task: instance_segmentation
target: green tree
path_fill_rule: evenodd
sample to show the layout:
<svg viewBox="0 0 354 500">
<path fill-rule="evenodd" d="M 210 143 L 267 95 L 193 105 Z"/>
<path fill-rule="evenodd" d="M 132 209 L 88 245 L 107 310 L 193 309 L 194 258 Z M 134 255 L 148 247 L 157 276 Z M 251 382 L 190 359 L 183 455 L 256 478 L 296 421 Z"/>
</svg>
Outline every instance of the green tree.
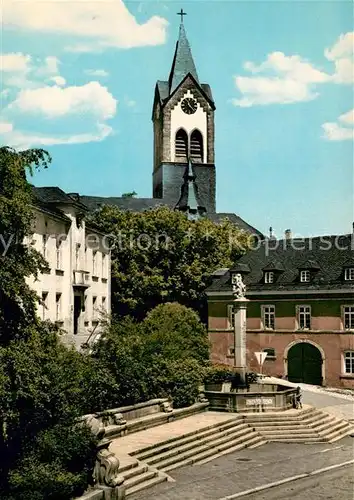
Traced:
<svg viewBox="0 0 354 500">
<path fill-rule="evenodd" d="M 125 193 L 122 194 L 122 198 L 132 198 L 138 195 L 137 194 L 134 190 L 133 192 L 129 192 Z"/>
<path fill-rule="evenodd" d="M 28 244 L 32 232 L 33 208 L 32 189 L 26 178 L 36 168 L 47 167 L 51 158 L 44 150 L 31 150 L 19 152 L 4 146 L 0 151 L 0 389 L 0 497 L 6 499 L 68 499 L 82 492 L 87 486 L 95 455 L 95 443 L 85 426 L 73 430 L 84 405 L 83 381 L 86 370 L 86 360 L 78 353 L 63 346 L 58 339 L 58 333 L 55 327 L 49 323 L 40 321 L 36 316 L 37 296 L 26 283 L 26 278 L 37 275 L 47 267 L 46 260 Z"/>
<path fill-rule="evenodd" d="M 26 181 L 26 174 L 33 174 L 34 169 L 46 168 L 51 160 L 50 155 L 43 150 L 30 150 L 19 152 L 7 147 L 1 147 L 0 152 L 0 345 L 5 345 L 13 339 L 25 338 L 27 331 L 27 327 L 36 323 L 36 295 L 27 284 L 25 278 L 31 276 L 36 276 L 47 267 L 46 262 L 38 252 L 25 243 L 25 239 L 31 232 L 31 226 L 33 217 L 31 185 Z"/>
<path fill-rule="evenodd" d="M 204 292 L 210 281 L 210 274 L 218 268 L 229 266 L 253 243 L 248 234 L 239 230 L 228 219 L 218 224 L 206 219 L 190 222 L 183 213 L 164 207 L 160 207 L 140 213 L 120 210 L 116 207 L 104 206 L 92 216 L 93 222 L 99 226 L 104 233 L 112 235 L 115 242 L 112 252 L 112 311 L 120 316 L 131 315 L 142 320 L 149 310 L 162 303 L 175 301 L 194 309 L 202 315 L 205 310 L 205 297 Z"/>
<path fill-rule="evenodd" d="M 148 314 L 145 320 L 139 323 L 129 317 L 119 320 L 113 321 L 95 347 L 93 355 L 99 363 L 100 368 L 110 373 L 109 377 L 116 388 L 109 393 L 105 402 L 105 408 L 121 405 L 132 404 L 149 399 L 159 397 L 172 397 L 175 407 L 186 406 L 194 402 L 198 393 L 198 388 L 203 379 L 205 370 L 209 363 L 209 347 L 206 330 L 194 311 L 176 303 L 166 303 L 158 306 Z"/>
<path fill-rule="evenodd" d="M 209 345 L 207 333 L 197 314 L 192 310 L 177 303 L 166 303 L 158 306 L 149 312 L 143 323 L 143 328 L 144 334 L 148 342 L 149 355 L 161 355 L 163 358 L 171 360 L 179 360 L 189 358 L 193 358 L 203 365 L 209 358 Z"/>
</svg>

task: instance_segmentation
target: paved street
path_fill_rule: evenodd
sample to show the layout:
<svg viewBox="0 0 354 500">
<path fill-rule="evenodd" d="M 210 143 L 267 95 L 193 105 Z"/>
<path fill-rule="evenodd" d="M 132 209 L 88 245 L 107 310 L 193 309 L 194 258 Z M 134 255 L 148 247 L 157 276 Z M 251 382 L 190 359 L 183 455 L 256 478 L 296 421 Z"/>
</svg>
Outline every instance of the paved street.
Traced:
<svg viewBox="0 0 354 500">
<path fill-rule="evenodd" d="M 304 384 L 297 384 L 272 377 L 267 377 L 263 380 L 270 382 L 276 382 L 293 387 L 300 386 L 302 390 L 303 397 L 302 399 L 303 403 L 312 405 L 325 411 L 339 418 L 354 422 L 354 393 L 340 394 L 342 393 L 330 392 L 331 388 L 326 388 Z"/>
<path fill-rule="evenodd" d="M 334 444 L 318 443 L 312 445 L 271 443 L 254 450 L 245 449 L 235 453 L 227 455 L 203 465 L 195 465 L 176 470 L 172 475 L 176 482 L 162 483 L 150 489 L 133 496 L 132 500 L 154 499 L 159 500 L 218 500 L 242 491 L 296 475 L 310 472 L 321 468 L 351 460 L 354 452 L 354 439 L 348 437 Z M 345 492 L 351 484 L 339 473 L 341 487 Z M 349 500 L 345 494 L 337 496 L 320 496 L 317 498 L 337 498 Z M 318 476 L 312 480 L 303 480 L 314 486 L 322 479 Z M 288 485 L 281 494 L 282 500 L 293 496 L 284 493 L 285 489 L 294 486 Z M 307 497 L 309 493 L 307 490 L 306 496 L 297 496 L 299 500 Z M 254 500 L 263 498 L 254 496 Z M 347 473 L 351 470 L 347 468 Z"/>
<path fill-rule="evenodd" d="M 353 500 L 354 483 L 352 466 L 348 466 L 340 469 L 316 476 L 304 479 L 284 485 L 269 489 L 265 491 L 243 497 L 248 500 L 286 500 L 284 499 L 301 500 L 311 498 L 311 500 Z"/>
</svg>

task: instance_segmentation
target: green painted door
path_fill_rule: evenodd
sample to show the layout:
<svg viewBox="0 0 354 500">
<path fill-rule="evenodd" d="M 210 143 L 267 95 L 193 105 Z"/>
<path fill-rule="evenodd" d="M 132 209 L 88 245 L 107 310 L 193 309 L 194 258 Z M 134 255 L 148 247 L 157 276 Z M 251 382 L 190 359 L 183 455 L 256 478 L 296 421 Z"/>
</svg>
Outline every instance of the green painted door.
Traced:
<svg viewBox="0 0 354 500">
<path fill-rule="evenodd" d="M 291 347 L 288 353 L 288 380 L 292 382 L 306 383 L 316 385 L 322 385 L 322 357 L 318 348 L 307 342 L 301 342 Z"/>
</svg>

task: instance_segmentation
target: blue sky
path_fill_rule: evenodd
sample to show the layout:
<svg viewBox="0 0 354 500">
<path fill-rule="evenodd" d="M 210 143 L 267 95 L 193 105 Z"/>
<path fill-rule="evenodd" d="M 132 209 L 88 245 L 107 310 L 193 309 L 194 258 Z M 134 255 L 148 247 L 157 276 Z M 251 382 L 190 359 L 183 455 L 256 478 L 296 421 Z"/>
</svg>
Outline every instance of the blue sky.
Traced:
<svg viewBox="0 0 354 500">
<path fill-rule="evenodd" d="M 150 197 L 153 150 L 151 113 L 155 80 L 168 78 L 178 31 L 179 18 L 176 14 L 182 6 L 187 13 L 185 25 L 200 80 L 211 85 L 216 106 L 215 121 L 217 185 L 217 211 L 234 212 L 265 233 L 271 225 L 278 237 L 288 228 L 300 235 L 349 233 L 354 218 L 353 193 L 353 65 L 352 3 L 348 1 L 195 1 L 124 2 L 120 0 L 80 2 L 46 0 L 39 10 L 35 1 L 3 0 L 4 26 L 2 37 L 2 114 L 0 122 L 1 142 L 18 148 L 43 147 L 53 155 L 53 163 L 50 169 L 35 175 L 35 185 L 58 185 L 66 191 L 105 196 L 118 196 L 122 193 L 135 190 L 140 197 Z"/>
</svg>

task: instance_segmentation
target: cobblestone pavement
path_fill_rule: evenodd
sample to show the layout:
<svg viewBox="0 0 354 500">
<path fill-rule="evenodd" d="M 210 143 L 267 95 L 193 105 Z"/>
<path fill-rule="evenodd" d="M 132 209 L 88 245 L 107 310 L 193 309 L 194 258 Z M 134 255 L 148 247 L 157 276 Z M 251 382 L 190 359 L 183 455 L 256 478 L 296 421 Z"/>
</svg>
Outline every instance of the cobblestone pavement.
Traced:
<svg viewBox="0 0 354 500">
<path fill-rule="evenodd" d="M 132 496 L 131 500 L 218 500 L 227 496 L 249 489 L 299 474 L 306 473 L 328 466 L 348 461 L 353 458 L 354 446 L 353 438 L 348 437 L 336 443 L 318 443 L 309 445 L 295 444 L 270 443 L 254 450 L 246 449 L 221 457 L 206 464 L 190 466 L 176 470 L 171 475 L 177 482 L 166 482 Z M 335 496 L 336 499 L 347 500 L 345 496 Z M 297 496 L 298 500 L 309 497 L 307 493 L 305 497 Z M 284 495 L 282 500 L 292 497 Z M 332 498 L 329 496 L 321 498 Z"/>
<path fill-rule="evenodd" d="M 311 498 L 311 500 L 353 500 L 354 494 L 354 487 L 353 468 L 349 466 L 343 468 L 313 477 L 306 478 L 295 482 L 269 489 L 270 490 L 249 495 L 243 498 L 247 500 L 284 500 L 288 499 L 297 500 L 302 500 Z"/>
</svg>

